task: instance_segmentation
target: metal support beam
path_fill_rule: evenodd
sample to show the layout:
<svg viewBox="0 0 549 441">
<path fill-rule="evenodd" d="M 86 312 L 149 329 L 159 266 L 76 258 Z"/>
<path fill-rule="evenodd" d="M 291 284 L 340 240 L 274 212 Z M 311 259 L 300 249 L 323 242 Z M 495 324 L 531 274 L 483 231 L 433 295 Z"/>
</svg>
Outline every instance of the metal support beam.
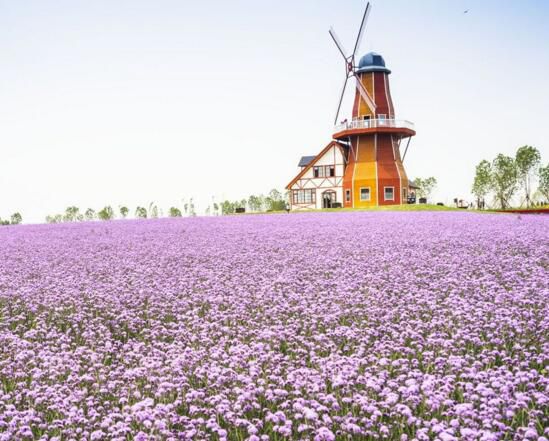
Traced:
<svg viewBox="0 0 549 441">
<path fill-rule="evenodd" d="M 411 137 L 408 137 L 408 140 L 404 154 L 402 158 L 402 161 L 401 162 L 403 163 L 406 156 L 407 151 L 411 140 Z"/>
</svg>

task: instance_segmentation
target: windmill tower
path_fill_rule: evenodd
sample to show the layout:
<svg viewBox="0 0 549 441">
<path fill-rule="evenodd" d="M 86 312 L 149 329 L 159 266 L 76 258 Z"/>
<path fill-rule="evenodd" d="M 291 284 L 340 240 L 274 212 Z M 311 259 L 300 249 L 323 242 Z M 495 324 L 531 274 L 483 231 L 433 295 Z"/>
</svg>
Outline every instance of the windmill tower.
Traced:
<svg viewBox="0 0 549 441">
<path fill-rule="evenodd" d="M 408 121 L 396 119 L 389 84 L 389 76 L 391 72 L 386 66 L 383 57 L 377 53 L 371 52 L 361 57 L 357 65 L 355 60 L 365 29 L 371 7 L 368 2 L 361 23 L 353 51 L 349 56 L 332 28 L 329 32 L 345 62 L 346 75 L 336 112 L 334 139 L 345 146 L 346 164 L 343 182 L 344 206 L 354 208 L 381 205 L 392 205 L 406 203 L 409 195 L 409 182 L 403 165 L 403 161 L 411 138 L 415 133 L 413 124 Z M 355 83 L 355 93 L 351 121 L 345 120 L 337 125 L 342 103 L 348 83 L 352 77 Z M 402 156 L 401 149 L 404 145 L 403 140 L 407 144 Z"/>
</svg>

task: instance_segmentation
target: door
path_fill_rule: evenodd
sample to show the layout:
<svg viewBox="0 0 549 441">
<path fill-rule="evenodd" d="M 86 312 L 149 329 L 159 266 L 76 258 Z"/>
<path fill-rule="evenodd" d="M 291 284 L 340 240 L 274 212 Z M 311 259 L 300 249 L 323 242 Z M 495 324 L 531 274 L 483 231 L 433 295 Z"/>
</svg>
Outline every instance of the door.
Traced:
<svg viewBox="0 0 549 441">
<path fill-rule="evenodd" d="M 323 196 L 322 201 L 323 199 L 323 208 L 332 208 L 334 203 L 336 202 L 336 195 L 335 191 L 329 190 L 325 191 L 322 195 Z"/>
</svg>

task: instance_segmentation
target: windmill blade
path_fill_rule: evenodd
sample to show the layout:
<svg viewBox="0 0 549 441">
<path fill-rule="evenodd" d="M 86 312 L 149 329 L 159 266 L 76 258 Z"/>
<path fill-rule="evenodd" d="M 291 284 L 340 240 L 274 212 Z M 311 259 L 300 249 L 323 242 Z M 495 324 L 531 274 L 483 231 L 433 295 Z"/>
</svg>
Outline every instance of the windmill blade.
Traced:
<svg viewBox="0 0 549 441">
<path fill-rule="evenodd" d="M 356 40 L 355 46 L 353 52 L 353 56 L 355 56 L 358 49 L 360 45 L 364 32 L 368 18 L 371 8 L 371 6 L 369 2 L 368 2 L 366 7 Z"/>
<path fill-rule="evenodd" d="M 356 86 L 362 98 L 370 109 L 373 115 L 375 116 L 375 114 L 376 106 L 374 102 L 367 91 L 362 84 L 358 76 L 355 75 L 356 81 Z"/>
<path fill-rule="evenodd" d="M 337 109 L 334 122 L 334 125 L 337 125 L 338 119 L 339 114 L 344 96 L 347 84 L 349 77 L 347 76 L 344 82 L 341 93 Z"/>
<path fill-rule="evenodd" d="M 337 47 L 340 52 L 345 60 L 347 60 L 346 52 L 342 45 L 333 28 L 330 28 L 329 33 Z"/>
</svg>

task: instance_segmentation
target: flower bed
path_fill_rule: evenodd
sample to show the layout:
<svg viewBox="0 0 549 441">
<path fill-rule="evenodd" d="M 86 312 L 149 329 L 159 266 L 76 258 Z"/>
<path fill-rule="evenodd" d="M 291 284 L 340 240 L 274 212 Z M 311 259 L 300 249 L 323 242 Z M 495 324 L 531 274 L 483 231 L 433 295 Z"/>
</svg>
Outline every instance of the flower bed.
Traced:
<svg viewBox="0 0 549 441">
<path fill-rule="evenodd" d="M 549 217 L 438 212 L 360 212 L 150 220 L 7 227 L 0 232 L 0 439 L 174 440 L 179 439 L 262 440 L 433 439 L 444 440 L 546 439 L 548 395 L 549 313 Z"/>
</svg>

